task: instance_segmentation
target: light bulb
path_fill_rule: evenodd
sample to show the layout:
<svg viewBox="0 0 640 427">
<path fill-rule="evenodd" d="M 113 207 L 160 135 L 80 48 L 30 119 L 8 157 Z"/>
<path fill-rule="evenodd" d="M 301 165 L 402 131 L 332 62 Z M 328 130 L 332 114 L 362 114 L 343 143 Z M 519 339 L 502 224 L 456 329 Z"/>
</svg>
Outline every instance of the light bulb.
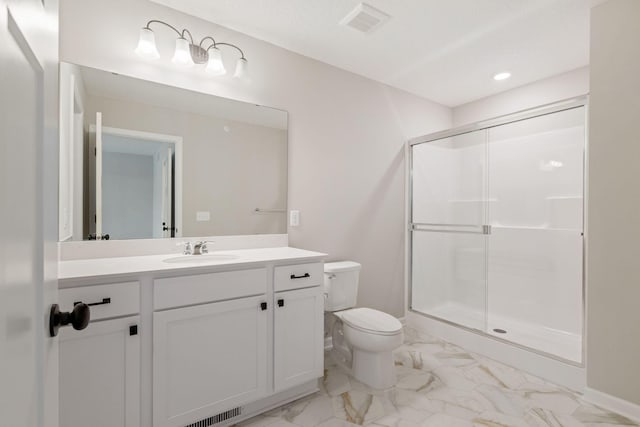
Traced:
<svg viewBox="0 0 640 427">
<path fill-rule="evenodd" d="M 176 41 L 176 46 L 172 62 L 179 65 L 184 66 L 193 66 L 194 64 L 192 57 L 191 58 L 190 46 L 189 42 L 184 38 L 177 38 Z"/>
<path fill-rule="evenodd" d="M 156 46 L 154 33 L 151 29 L 147 28 L 142 28 L 140 31 L 139 39 L 137 47 L 135 50 L 135 53 L 144 58 L 149 59 L 156 59 L 160 57 L 159 53 Z"/>
<path fill-rule="evenodd" d="M 208 51 L 209 59 L 206 67 L 206 71 L 216 76 L 226 74 L 226 70 L 223 63 L 222 58 L 221 51 L 215 47 L 211 47 Z"/>
<path fill-rule="evenodd" d="M 234 78 L 242 79 L 243 80 L 248 81 L 249 77 L 248 72 L 248 61 L 244 58 L 240 58 L 237 63 L 234 75 Z"/>
</svg>

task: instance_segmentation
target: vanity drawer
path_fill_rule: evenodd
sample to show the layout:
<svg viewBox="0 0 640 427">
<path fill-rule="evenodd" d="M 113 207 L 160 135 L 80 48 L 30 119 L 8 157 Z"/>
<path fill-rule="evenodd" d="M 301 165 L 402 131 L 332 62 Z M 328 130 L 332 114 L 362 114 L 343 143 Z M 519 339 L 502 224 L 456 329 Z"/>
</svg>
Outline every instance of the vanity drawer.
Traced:
<svg viewBox="0 0 640 427">
<path fill-rule="evenodd" d="M 324 267 L 322 262 L 310 263 L 274 267 L 274 291 L 282 291 L 302 288 L 323 285 L 323 280 Z"/>
<path fill-rule="evenodd" d="M 238 298 L 266 293 L 267 285 L 267 268 L 254 269 L 195 275 L 158 279 L 154 280 L 154 310 L 160 310 L 170 308 Z"/>
<path fill-rule="evenodd" d="M 140 298 L 139 281 L 90 286 L 85 286 L 74 288 L 67 288 L 59 290 L 59 298 L 61 311 L 68 311 L 72 310 L 75 302 L 81 302 L 90 305 L 90 315 L 91 321 L 103 319 L 130 315 L 139 313 L 140 309 Z"/>
</svg>

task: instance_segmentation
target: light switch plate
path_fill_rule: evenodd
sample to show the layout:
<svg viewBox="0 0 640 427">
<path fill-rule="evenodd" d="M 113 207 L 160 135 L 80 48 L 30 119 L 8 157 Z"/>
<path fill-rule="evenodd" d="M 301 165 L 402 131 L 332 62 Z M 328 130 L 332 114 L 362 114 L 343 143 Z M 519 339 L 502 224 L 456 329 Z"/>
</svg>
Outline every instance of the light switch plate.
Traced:
<svg viewBox="0 0 640 427">
<path fill-rule="evenodd" d="M 201 222 L 206 221 L 210 221 L 210 212 L 208 211 L 197 211 L 196 214 L 196 221 Z"/>
<path fill-rule="evenodd" d="M 291 227 L 295 227 L 299 226 L 300 222 L 300 211 L 298 210 L 291 210 L 290 213 L 290 225 Z"/>
</svg>

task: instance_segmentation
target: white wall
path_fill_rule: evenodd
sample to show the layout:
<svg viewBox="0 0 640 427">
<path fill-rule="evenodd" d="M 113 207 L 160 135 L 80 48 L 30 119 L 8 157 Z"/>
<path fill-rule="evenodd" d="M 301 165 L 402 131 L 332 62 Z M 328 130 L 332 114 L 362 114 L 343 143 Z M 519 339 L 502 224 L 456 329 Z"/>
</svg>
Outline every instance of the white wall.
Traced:
<svg viewBox="0 0 640 427">
<path fill-rule="evenodd" d="M 152 223 L 154 202 L 154 181 L 153 156 L 110 152 L 103 152 L 103 233 L 109 234 L 111 239 L 139 238 L 144 239 L 153 237 Z"/>
<path fill-rule="evenodd" d="M 459 126 L 504 115 L 574 97 L 589 93 L 589 67 L 585 67 L 554 76 L 482 99 L 453 108 L 453 126 Z"/>
<path fill-rule="evenodd" d="M 587 311 L 587 381 L 589 387 L 640 405 L 640 342 L 638 328 L 640 324 L 640 264 L 638 260 L 638 243 L 640 239 L 640 177 L 638 166 L 640 158 L 640 53 L 638 49 L 640 37 L 640 2 L 636 0 L 611 0 L 593 9 L 591 24 L 591 102 L 590 107 L 589 216 Z M 636 407 L 636 417 L 640 416 L 640 410 Z"/>
<path fill-rule="evenodd" d="M 448 108 L 207 22 L 143 0 L 63 0 L 61 4 L 61 30 L 60 47 L 62 60 L 213 94 L 271 106 L 289 111 L 289 208 L 301 210 L 301 225 L 296 228 L 289 228 L 289 238 L 292 246 L 327 252 L 330 260 L 350 259 L 363 263 L 359 304 L 384 310 L 395 315 L 403 315 L 404 235 L 404 143 L 408 138 L 451 127 L 451 113 Z M 213 34 L 217 39 L 239 44 L 249 60 L 252 82 L 246 84 L 226 78 L 212 78 L 199 67 L 188 70 L 176 68 L 169 59 L 174 39 L 172 33 L 159 29 L 156 35 L 163 58 L 154 62 L 145 62 L 134 55 L 139 29 L 153 18 L 166 20 L 180 27 L 187 27 L 198 36 Z"/>
</svg>

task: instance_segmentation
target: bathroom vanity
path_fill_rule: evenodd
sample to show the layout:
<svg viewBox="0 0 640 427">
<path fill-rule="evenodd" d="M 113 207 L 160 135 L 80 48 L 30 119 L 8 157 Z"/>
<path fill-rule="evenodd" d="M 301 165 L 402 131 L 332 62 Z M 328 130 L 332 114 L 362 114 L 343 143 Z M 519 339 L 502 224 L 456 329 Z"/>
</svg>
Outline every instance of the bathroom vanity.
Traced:
<svg viewBox="0 0 640 427">
<path fill-rule="evenodd" d="M 60 309 L 69 312 L 78 301 L 90 305 L 91 322 L 82 332 L 67 328 L 60 329 L 60 425 L 67 427 L 139 427 L 183 427 L 231 424 L 292 400 L 317 391 L 317 379 L 323 375 L 323 254 L 287 247 L 225 251 L 196 256 L 158 255 L 64 261 L 60 263 Z"/>
</svg>

